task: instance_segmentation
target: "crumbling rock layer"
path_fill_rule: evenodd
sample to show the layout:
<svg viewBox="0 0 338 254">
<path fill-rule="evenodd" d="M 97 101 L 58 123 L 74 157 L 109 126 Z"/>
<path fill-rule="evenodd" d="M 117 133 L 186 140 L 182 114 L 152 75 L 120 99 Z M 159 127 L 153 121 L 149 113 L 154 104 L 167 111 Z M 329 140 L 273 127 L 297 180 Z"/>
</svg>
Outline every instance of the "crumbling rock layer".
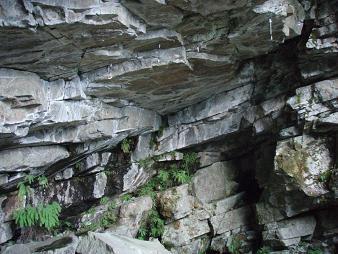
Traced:
<svg viewBox="0 0 338 254">
<path fill-rule="evenodd" d="M 264 246 L 279 253 L 299 253 L 319 249 L 326 253 L 336 253 L 338 228 L 337 221 L 338 175 L 337 171 L 338 135 L 338 0 L 209 0 L 86 0 L 82 1 L 50 0 L 0 1 L 0 245 L 5 253 L 83 253 L 84 244 L 94 252 L 97 246 L 113 253 L 114 246 L 130 241 L 141 249 L 144 243 L 126 238 L 135 238 L 147 213 L 155 206 L 165 223 L 163 234 L 159 239 L 171 253 L 229 253 L 236 241 L 240 242 L 239 250 L 243 253 L 254 253 Z M 192 152 L 198 154 L 198 165 L 189 183 L 159 191 L 153 199 L 146 196 L 121 201 L 120 194 L 134 193 L 158 172 L 158 168 L 144 164 L 151 158 L 160 159 L 162 163 L 181 163 L 184 154 Z M 57 201 L 62 207 L 61 220 L 74 223 L 70 234 L 62 232 L 56 238 L 39 228 L 21 228 L 13 222 L 13 211 L 24 207 Z M 110 211 L 108 206 L 98 202 L 104 196 L 117 201 L 116 224 L 100 230 L 105 232 L 79 236 L 80 225 L 89 225 Z M 31 185 L 32 189 L 25 199 L 18 197 L 17 186 L 28 175 L 48 177 L 48 186 Z M 166 253 L 159 242 L 152 244 Z M 90 206 L 94 214 L 86 214 Z M 128 152 L 122 142 L 128 142 Z"/>
</svg>

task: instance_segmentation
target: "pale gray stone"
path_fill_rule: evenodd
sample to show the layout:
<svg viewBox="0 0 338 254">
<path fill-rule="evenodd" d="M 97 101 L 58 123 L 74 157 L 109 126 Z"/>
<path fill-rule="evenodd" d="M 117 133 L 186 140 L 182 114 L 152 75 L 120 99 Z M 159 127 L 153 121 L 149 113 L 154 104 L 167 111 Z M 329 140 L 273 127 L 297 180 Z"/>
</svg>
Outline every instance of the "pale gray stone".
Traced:
<svg viewBox="0 0 338 254">
<path fill-rule="evenodd" d="M 163 247 L 158 240 L 152 241 L 144 241 L 123 236 L 116 235 L 111 233 L 97 233 L 89 232 L 88 236 L 81 238 L 78 246 L 75 252 L 82 254 L 92 254 L 96 253 L 107 254 L 128 254 L 132 253 L 149 254 L 171 254 Z"/>
<path fill-rule="evenodd" d="M 221 161 L 221 153 L 219 152 L 199 152 L 198 154 L 200 165 L 200 167 L 205 167 L 210 165 L 219 161 Z"/>
<path fill-rule="evenodd" d="M 192 240 L 189 244 L 181 246 L 175 247 L 174 247 L 170 249 L 171 253 L 176 254 L 182 254 L 182 253 L 186 254 L 190 254 L 201 253 L 206 252 L 210 242 L 209 236 L 205 235 L 203 236 L 202 236 Z"/>
<path fill-rule="evenodd" d="M 119 235 L 135 238 L 141 225 L 142 219 L 146 216 L 148 211 L 152 209 L 153 203 L 151 198 L 146 196 L 147 197 L 141 197 L 133 199 L 130 201 L 121 205 L 119 211 L 119 219 L 117 225 L 112 226 L 108 231 L 113 233 Z"/>
<path fill-rule="evenodd" d="M 74 174 L 74 172 L 72 168 L 68 168 L 62 171 L 63 172 L 58 172 L 55 177 L 54 179 L 57 180 L 66 180 L 71 178 Z"/>
<path fill-rule="evenodd" d="M 239 227 L 247 225 L 251 223 L 252 217 L 253 216 L 250 206 L 245 206 L 247 207 L 242 207 L 225 213 L 214 216 L 210 218 L 211 225 L 212 225 L 214 234 L 220 234 L 239 228 Z"/>
<path fill-rule="evenodd" d="M 305 216 L 307 217 L 303 217 L 285 220 L 278 222 L 278 226 L 277 233 L 278 236 L 281 240 L 290 239 L 303 236 L 312 235 L 315 229 L 316 223 L 316 219 L 312 216 Z"/>
<path fill-rule="evenodd" d="M 5 172 L 25 171 L 32 170 L 37 170 L 41 167 L 50 165 L 60 160 L 68 157 L 69 153 L 65 147 L 59 146 L 41 146 L 39 147 L 29 147 L 14 149 L 4 150 L 0 152 L 0 160 L 1 162 L 0 171 Z"/>
<path fill-rule="evenodd" d="M 10 223 L 6 222 L 7 223 L 2 223 L 1 221 L 0 228 L 0 244 L 2 244 L 6 242 L 12 238 L 13 236 L 13 235 Z"/>
<path fill-rule="evenodd" d="M 107 182 L 107 177 L 105 173 L 103 172 L 99 172 L 101 173 L 96 174 L 93 191 L 93 197 L 96 198 L 100 198 L 104 195 Z"/>
<path fill-rule="evenodd" d="M 6 248 L 3 252 L 3 254 L 31 254 L 30 248 L 28 247 L 24 244 L 16 244 L 11 246 L 10 246 Z"/>
<path fill-rule="evenodd" d="M 180 186 L 168 189 L 158 195 L 159 207 L 161 214 L 166 218 L 170 220 L 172 219 L 177 220 L 182 218 L 190 214 L 194 207 L 194 197 L 189 194 L 189 188 L 188 183 Z"/>
<path fill-rule="evenodd" d="M 324 184 L 320 180 L 320 176 L 332 168 L 333 163 L 328 146 L 328 140 L 325 138 L 318 138 L 316 139 L 308 135 L 302 135 L 294 138 L 279 142 L 277 145 L 275 159 L 275 169 L 277 173 L 280 172 L 285 174 L 294 179 L 298 185 L 306 195 L 316 197 L 324 194 L 328 192 Z"/>
<path fill-rule="evenodd" d="M 231 196 L 217 201 L 215 201 L 209 204 L 204 204 L 205 209 L 206 209 L 211 213 L 215 215 L 222 214 L 227 212 L 231 210 L 239 207 L 239 206 L 243 205 L 245 197 L 245 193 L 243 192 Z"/>
<path fill-rule="evenodd" d="M 175 246 L 181 246 L 186 245 L 190 243 L 192 239 L 199 237 L 210 232 L 210 229 L 207 220 L 199 220 L 198 216 L 193 215 L 189 215 L 189 216 L 173 222 L 167 225 L 165 225 L 165 229 L 162 238 L 162 243 Z"/>
<path fill-rule="evenodd" d="M 217 162 L 205 168 L 203 168 L 197 171 L 192 180 L 193 185 L 193 189 L 196 195 L 196 197 L 204 203 L 208 203 L 212 201 L 218 200 L 231 195 L 235 192 L 237 188 L 237 184 L 234 180 L 237 174 L 237 170 L 231 162 Z"/>
</svg>

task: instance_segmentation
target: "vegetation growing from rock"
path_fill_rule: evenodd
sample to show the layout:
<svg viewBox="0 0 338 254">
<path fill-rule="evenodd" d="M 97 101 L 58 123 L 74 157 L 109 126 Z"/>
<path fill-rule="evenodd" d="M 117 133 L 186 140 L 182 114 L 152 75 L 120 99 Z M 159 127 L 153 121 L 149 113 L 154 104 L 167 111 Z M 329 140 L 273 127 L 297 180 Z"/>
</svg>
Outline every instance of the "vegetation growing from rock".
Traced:
<svg viewBox="0 0 338 254">
<path fill-rule="evenodd" d="M 148 215 L 144 221 L 143 221 L 141 226 L 138 232 L 137 238 L 143 240 L 149 239 L 150 237 L 159 238 L 161 237 L 164 231 L 164 221 L 160 216 L 158 212 L 154 207 L 153 209 L 149 211 Z"/>
<path fill-rule="evenodd" d="M 332 170 L 328 170 L 324 172 L 322 172 L 319 176 L 319 181 L 323 183 L 327 183 L 329 180 L 331 176 L 332 172 Z"/>
<path fill-rule="evenodd" d="M 138 238 L 143 240 L 152 237 L 159 238 L 163 234 L 164 228 L 164 221 L 157 210 L 155 198 L 156 198 L 157 191 L 163 191 L 169 188 L 190 182 L 192 173 L 194 169 L 198 162 L 198 158 L 196 153 L 188 153 L 184 154 L 182 162 L 176 163 L 171 163 L 171 165 L 167 166 L 161 164 L 161 168 L 158 171 L 156 176 L 151 179 L 137 191 L 137 196 L 150 196 L 154 200 L 154 204 L 153 208 L 149 213 L 146 220 L 142 224 L 138 232 Z M 156 162 L 160 157 L 156 157 L 154 158 L 148 158 L 144 160 L 148 166 L 152 161 Z M 171 154 L 174 159 L 175 153 L 171 153 Z"/>
<path fill-rule="evenodd" d="M 107 197 L 102 197 L 100 200 L 100 204 L 103 205 L 104 205 L 108 204 L 109 200 L 109 198 Z"/>
<path fill-rule="evenodd" d="M 36 207 L 28 206 L 25 208 L 17 210 L 14 212 L 13 216 L 15 220 L 15 223 L 21 227 L 26 227 L 39 226 L 45 228 L 49 230 L 59 226 L 59 216 L 61 211 L 61 207 L 57 202 L 53 202 L 53 203 L 45 205 L 41 204 Z"/>
<path fill-rule="evenodd" d="M 151 179 L 144 185 L 138 190 L 138 196 L 144 196 L 148 195 L 154 198 L 156 194 L 156 191 L 162 191 L 168 188 L 176 186 L 181 184 L 190 183 L 192 173 L 198 161 L 197 153 L 188 153 L 184 154 L 182 162 L 172 164 L 168 166 L 163 165 L 159 168 L 156 176 Z M 157 158 L 150 159 L 144 160 L 148 163 L 149 160 L 154 160 L 156 163 Z"/>
<path fill-rule="evenodd" d="M 121 196 L 121 200 L 124 202 L 127 202 L 133 198 L 134 197 L 130 194 L 128 193 L 126 194 L 125 194 Z"/>
<path fill-rule="evenodd" d="M 242 245 L 242 244 L 241 240 L 239 236 L 234 236 L 231 240 L 229 245 L 228 248 L 229 252 L 232 254 L 240 254 L 240 249 Z"/>
<path fill-rule="evenodd" d="M 31 186 L 34 182 L 36 180 L 38 181 L 38 185 L 44 187 L 45 189 L 48 185 L 48 178 L 44 176 L 39 176 L 37 177 L 33 175 L 26 175 L 24 178 L 24 180 L 19 182 L 17 185 L 18 191 L 18 195 L 20 199 L 22 199 L 26 196 L 32 192 L 32 190 Z"/>
<path fill-rule="evenodd" d="M 323 254 L 323 251 L 321 249 L 317 248 L 310 248 L 307 252 L 307 254 Z"/>
<path fill-rule="evenodd" d="M 258 254 L 269 254 L 270 252 L 270 248 L 269 248 L 265 246 L 264 246 L 258 250 L 257 253 Z"/>
<path fill-rule="evenodd" d="M 133 142 L 131 138 L 126 138 L 122 141 L 121 145 L 121 149 L 125 154 L 129 154 L 131 151 L 132 142 Z"/>
<path fill-rule="evenodd" d="M 99 216 L 99 218 L 94 221 L 88 222 L 84 222 L 80 224 L 78 232 L 80 234 L 90 231 L 94 231 L 98 229 L 103 229 L 107 228 L 116 223 L 117 219 L 116 202 L 113 200 L 111 200 L 107 197 L 102 197 L 100 200 L 100 205 L 108 206 L 106 207 L 106 211 L 103 214 Z M 91 208 L 84 212 L 83 215 L 93 215 L 97 212 L 96 211 L 95 207 L 91 207 Z"/>
</svg>

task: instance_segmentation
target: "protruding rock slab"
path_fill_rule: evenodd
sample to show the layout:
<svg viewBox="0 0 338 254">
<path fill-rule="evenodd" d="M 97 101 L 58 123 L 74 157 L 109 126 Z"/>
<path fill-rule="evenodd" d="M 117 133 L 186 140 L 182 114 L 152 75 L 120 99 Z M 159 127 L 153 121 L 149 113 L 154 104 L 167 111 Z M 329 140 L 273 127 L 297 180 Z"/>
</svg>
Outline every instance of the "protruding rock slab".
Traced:
<svg viewBox="0 0 338 254">
<path fill-rule="evenodd" d="M 41 167 L 50 165 L 56 162 L 69 156 L 68 150 L 61 146 L 42 146 L 38 147 L 27 147 L 15 149 L 4 150 L 0 152 L 0 172 L 10 172 L 27 171 L 37 169 Z"/>
<path fill-rule="evenodd" d="M 79 243 L 76 252 L 80 254 L 98 254 L 96 253 L 105 254 L 170 254 L 159 242 L 158 240 L 152 241 L 144 241 L 123 236 L 116 235 L 111 233 L 97 233 L 89 232 L 87 236 L 82 238 Z"/>
<path fill-rule="evenodd" d="M 200 220 L 199 215 L 191 215 L 179 220 L 165 226 L 165 230 L 162 237 L 162 241 L 163 243 L 175 246 L 181 246 L 186 245 L 190 243 L 192 239 L 199 237 L 210 232 L 210 229 L 207 220 Z"/>
<path fill-rule="evenodd" d="M 253 216 L 251 209 L 249 206 L 245 206 L 247 207 L 242 207 L 225 213 L 214 216 L 210 219 L 214 232 L 214 234 L 221 234 L 227 232 L 231 230 L 236 229 L 242 226 L 248 225 L 252 222 Z"/>
<path fill-rule="evenodd" d="M 265 225 L 265 229 L 263 232 L 263 241 L 267 242 L 272 241 L 278 242 L 282 246 L 289 246 L 297 244 L 301 241 L 301 237 L 309 236 L 312 237 L 316 226 L 316 219 L 312 216 L 307 216 L 303 217 L 299 217 L 285 220 L 268 224 Z"/>
</svg>

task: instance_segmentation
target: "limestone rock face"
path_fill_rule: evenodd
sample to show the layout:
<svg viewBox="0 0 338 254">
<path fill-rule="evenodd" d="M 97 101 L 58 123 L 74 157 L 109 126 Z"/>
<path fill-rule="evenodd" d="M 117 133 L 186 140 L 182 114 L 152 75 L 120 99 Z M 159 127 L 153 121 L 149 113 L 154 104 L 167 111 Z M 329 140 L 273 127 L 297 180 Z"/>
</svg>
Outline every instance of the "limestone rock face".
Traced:
<svg viewBox="0 0 338 254">
<path fill-rule="evenodd" d="M 0 253 L 161 253 L 192 254 L 213 252 L 220 253 L 263 253 L 268 248 L 271 253 L 338 253 L 337 247 L 338 149 L 338 45 L 337 0 L 188 0 L 85 0 L 81 1 L 51 0 L 13 0 L 0 3 Z M 48 231 L 39 221 L 44 214 L 41 207 L 54 202 L 61 206 L 60 214 L 46 214 L 47 220 L 59 218 L 59 226 Z M 33 220 L 32 225 L 24 222 L 27 217 Z M 134 238 L 140 238 L 153 241 L 141 241 Z"/>
</svg>

